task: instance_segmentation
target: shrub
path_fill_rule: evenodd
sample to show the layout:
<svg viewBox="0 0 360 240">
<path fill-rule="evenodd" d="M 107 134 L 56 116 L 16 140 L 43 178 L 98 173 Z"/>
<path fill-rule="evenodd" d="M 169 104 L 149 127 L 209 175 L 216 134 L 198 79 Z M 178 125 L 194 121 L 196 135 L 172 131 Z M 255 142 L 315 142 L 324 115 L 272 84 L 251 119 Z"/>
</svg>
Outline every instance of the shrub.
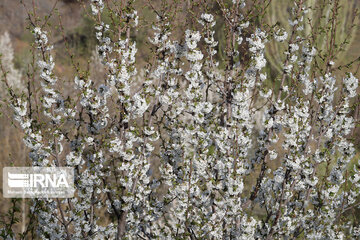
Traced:
<svg viewBox="0 0 360 240">
<path fill-rule="evenodd" d="M 31 14 L 29 18 L 35 40 L 37 65 L 33 73 L 38 75 L 41 89 L 39 94 L 19 95 L 14 92 L 8 82 L 8 76 L 3 68 L 3 78 L 9 89 L 9 100 L 16 120 L 25 133 L 24 141 L 29 150 L 33 166 L 71 166 L 75 168 L 76 196 L 71 199 L 34 199 L 30 211 L 36 222 L 31 225 L 38 237 L 44 239 L 275 239 L 284 238 L 331 239 L 358 238 L 360 233 L 357 219 L 348 214 L 359 206 L 358 196 L 360 186 L 359 163 L 353 161 L 356 151 L 349 137 L 358 120 L 352 117 L 352 110 L 357 107 L 353 102 L 357 97 L 358 80 L 352 73 L 340 74 L 335 64 L 336 57 L 341 48 L 337 42 L 339 0 L 329 1 L 328 6 L 333 9 L 324 27 L 327 48 L 319 50 L 316 31 L 304 31 L 316 19 L 304 17 L 312 10 L 305 0 L 295 0 L 291 11 L 290 30 L 266 24 L 264 15 L 271 0 L 255 1 L 249 8 L 243 0 L 206 2 L 201 5 L 194 1 L 180 3 L 176 1 L 146 2 L 156 15 L 149 41 L 151 55 L 139 78 L 136 62 L 136 37 L 131 36 L 138 26 L 139 20 L 133 1 L 113 1 L 91 0 L 91 8 L 98 42 L 97 51 L 106 73 L 103 79 L 92 79 L 88 71 L 81 69 L 72 58 L 76 72 L 72 86 L 74 90 L 66 92 L 60 91 L 61 77 L 54 73 L 54 57 L 45 24 Z M 274 40 L 280 43 L 284 51 L 275 52 L 282 58 L 281 70 L 269 76 L 265 50 Z M 220 49 L 215 37 L 216 18 L 225 24 L 216 27 L 226 34 Z M 179 20 L 181 6 L 186 9 L 186 20 L 191 27 L 183 31 Z M 111 20 L 106 25 L 102 19 L 102 12 L 106 10 Z M 220 65 L 216 56 L 218 50 L 225 60 Z M 11 227 L 8 223 L 2 232 L 4 236 Z M 273 82 L 278 88 L 270 87 Z"/>
</svg>

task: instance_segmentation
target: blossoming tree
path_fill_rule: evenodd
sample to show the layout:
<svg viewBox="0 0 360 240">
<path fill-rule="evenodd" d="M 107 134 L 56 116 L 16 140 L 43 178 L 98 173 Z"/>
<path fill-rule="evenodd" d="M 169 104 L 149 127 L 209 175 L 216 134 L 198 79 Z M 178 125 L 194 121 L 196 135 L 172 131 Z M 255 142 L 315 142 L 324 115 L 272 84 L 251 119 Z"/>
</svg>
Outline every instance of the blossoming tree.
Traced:
<svg viewBox="0 0 360 240">
<path fill-rule="evenodd" d="M 318 51 L 317 33 L 310 31 L 304 32 L 304 26 L 311 27 L 314 19 L 303 17 L 310 11 L 314 11 L 305 0 L 295 0 L 290 21 L 291 30 L 265 24 L 263 17 L 271 0 L 257 0 L 249 7 L 244 0 L 190 1 L 183 3 L 164 1 L 160 4 L 146 3 L 156 16 L 149 38 L 151 57 L 139 78 L 136 62 L 136 40 L 133 36 L 140 22 L 133 0 L 111 1 L 91 0 L 91 9 L 98 42 L 97 51 L 106 72 L 103 79 L 92 79 L 88 71 L 81 69 L 70 52 L 75 71 L 72 86 L 64 88 L 61 77 L 55 74 L 54 50 L 46 26 L 48 18 L 42 21 L 29 10 L 29 20 L 35 41 L 34 57 L 37 61 L 28 77 L 31 82 L 29 90 L 23 94 L 13 91 L 3 64 L 3 79 L 8 88 L 9 102 L 16 120 L 24 133 L 24 139 L 33 166 L 74 166 L 76 193 L 72 199 L 33 199 L 29 214 L 33 219 L 26 231 L 17 235 L 23 238 L 31 234 L 42 239 L 294 239 L 333 239 L 356 238 L 360 236 L 359 220 L 348 214 L 359 205 L 360 176 L 359 171 L 360 164 L 355 157 L 356 151 L 350 137 L 357 121 L 352 114 L 356 106 L 358 79 L 351 73 L 340 76 L 335 66 L 336 56 L 340 48 L 336 38 L 338 28 L 337 13 L 339 0 L 327 3 L 334 7 L 324 32 L 328 38 L 326 51 Z M 265 54 L 267 44 L 275 40 L 287 50 L 276 53 L 282 57 L 282 71 L 270 75 Z M 188 28 L 183 30 L 177 20 L 180 5 L 186 8 Z M 0 233 L 4 238 L 17 239 L 11 224 L 6 223 Z M 226 36 L 221 49 L 217 41 L 215 28 Z M 217 26 L 216 21 L 224 22 Z"/>
</svg>

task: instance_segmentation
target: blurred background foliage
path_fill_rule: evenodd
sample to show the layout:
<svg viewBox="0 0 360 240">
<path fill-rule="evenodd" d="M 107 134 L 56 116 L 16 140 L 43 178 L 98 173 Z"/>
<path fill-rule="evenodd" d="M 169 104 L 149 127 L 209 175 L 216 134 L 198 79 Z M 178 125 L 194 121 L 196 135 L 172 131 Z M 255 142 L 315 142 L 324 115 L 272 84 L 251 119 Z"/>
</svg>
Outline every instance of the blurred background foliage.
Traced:
<svg viewBox="0 0 360 240">
<path fill-rule="evenodd" d="M 328 51 L 330 38 L 330 32 L 331 24 L 329 24 L 332 20 L 332 12 L 338 6 L 337 19 L 336 18 L 337 24 L 335 43 L 339 48 L 339 53 L 336 55 L 334 60 L 337 65 L 343 65 L 354 59 L 349 55 L 349 49 L 354 49 L 358 47 L 358 42 L 356 42 L 359 22 L 357 8 L 359 4 L 359 0 L 339 0 L 337 4 L 336 1 L 322 0 L 308 0 L 305 4 L 309 7 L 309 11 L 304 16 L 305 27 L 302 37 L 306 38 L 313 42 L 317 47 L 317 52 L 322 53 Z M 268 13 L 266 16 L 267 22 L 271 25 L 277 24 L 291 34 L 291 28 L 289 21 L 291 14 L 292 1 L 284 0 L 275 0 L 269 6 Z M 266 56 L 272 68 L 280 72 L 282 71 L 282 64 L 285 60 L 280 58 L 286 50 L 287 52 L 286 45 L 273 41 L 272 41 L 267 48 Z M 316 39 L 309 39 L 309 36 L 313 33 L 316 37 Z M 354 51 L 358 54 L 359 54 L 359 51 Z"/>
</svg>

